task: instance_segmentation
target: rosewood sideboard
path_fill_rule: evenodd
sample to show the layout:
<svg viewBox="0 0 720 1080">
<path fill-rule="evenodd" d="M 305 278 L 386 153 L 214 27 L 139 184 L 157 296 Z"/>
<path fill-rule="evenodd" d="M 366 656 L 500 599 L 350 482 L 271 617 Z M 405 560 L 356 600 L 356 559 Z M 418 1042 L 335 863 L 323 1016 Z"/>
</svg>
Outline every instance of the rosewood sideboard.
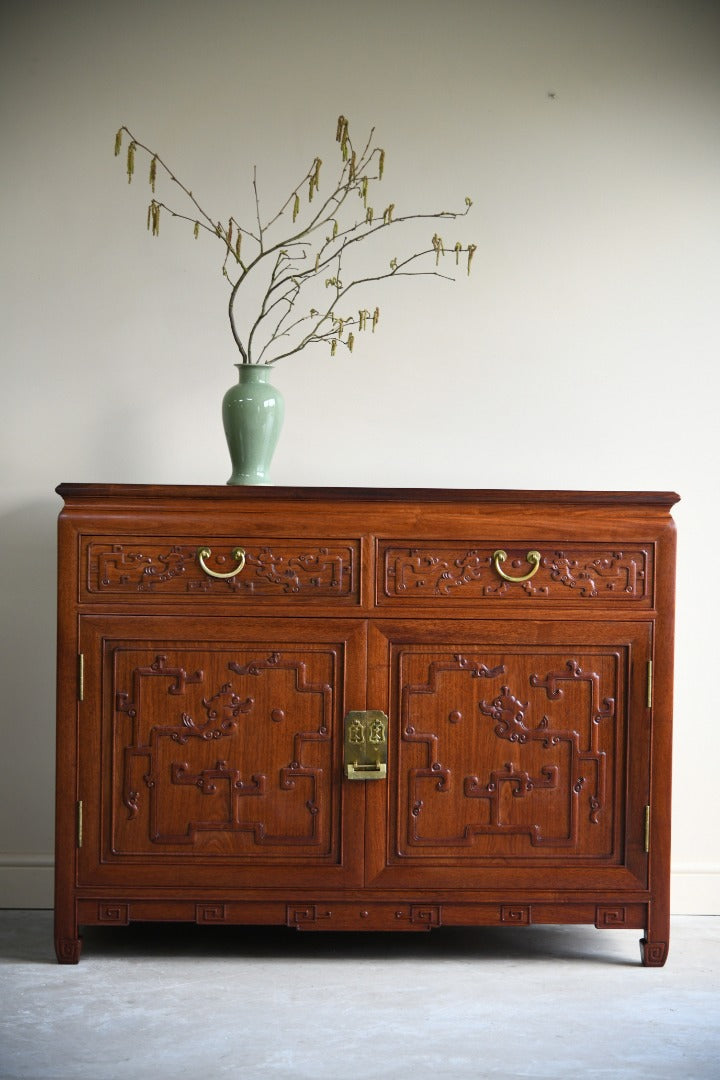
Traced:
<svg viewBox="0 0 720 1080">
<path fill-rule="evenodd" d="M 283 924 L 302 930 L 429 930 L 435 927 L 575 923 L 642 930 L 642 963 L 662 966 L 668 952 L 670 804 L 675 536 L 672 493 L 199 487 L 62 484 L 59 529 L 56 912 L 56 949 L 60 963 L 79 961 L 82 925 L 117 926 L 140 920 L 224 924 Z"/>
</svg>

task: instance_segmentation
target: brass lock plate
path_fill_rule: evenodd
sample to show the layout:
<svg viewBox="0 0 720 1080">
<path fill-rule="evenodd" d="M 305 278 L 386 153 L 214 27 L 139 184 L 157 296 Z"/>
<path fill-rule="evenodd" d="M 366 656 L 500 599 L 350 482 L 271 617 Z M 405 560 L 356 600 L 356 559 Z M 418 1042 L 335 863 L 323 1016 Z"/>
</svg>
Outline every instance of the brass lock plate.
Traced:
<svg viewBox="0 0 720 1080">
<path fill-rule="evenodd" d="M 385 779 L 387 775 L 387 743 L 388 719 L 384 712 L 377 710 L 351 711 L 344 718 L 344 764 L 346 777 L 351 780 L 368 780 Z"/>
</svg>

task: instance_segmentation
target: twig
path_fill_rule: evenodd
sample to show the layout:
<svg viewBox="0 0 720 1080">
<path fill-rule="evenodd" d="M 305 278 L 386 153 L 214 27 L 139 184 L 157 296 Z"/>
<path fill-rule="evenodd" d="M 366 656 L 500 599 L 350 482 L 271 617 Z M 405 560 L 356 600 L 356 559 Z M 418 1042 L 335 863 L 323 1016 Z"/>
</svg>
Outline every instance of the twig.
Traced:
<svg viewBox="0 0 720 1080">
<path fill-rule="evenodd" d="M 230 284 L 228 311 L 231 330 L 244 363 L 273 364 L 314 344 L 330 344 L 333 354 L 339 344 L 352 349 L 356 331 L 365 330 L 369 312 L 361 308 L 358 318 L 337 315 L 339 305 L 359 286 L 398 277 L 437 277 L 453 281 L 453 276 L 434 269 L 408 269 L 416 261 L 434 258 L 436 268 L 447 252 L 459 266 L 460 255 L 467 256 L 467 272 L 477 247 L 473 244 L 446 245 L 436 232 L 431 246 L 391 260 L 389 268 L 344 282 L 342 272 L 343 259 L 361 242 L 365 243 L 403 223 L 453 221 L 468 214 L 472 202 L 467 198 L 464 210 L 396 214 L 392 201 L 376 212 L 373 191 L 383 175 L 385 151 L 375 145 L 373 127 L 359 155 L 354 148 L 346 118 L 339 117 L 336 135 L 342 161 L 330 193 L 314 202 L 319 191 L 322 162 L 318 156 L 274 216 L 263 225 L 256 168 L 252 180 L 257 230 L 244 227 L 231 215 L 226 226 L 209 214 L 166 163 L 124 126 L 117 132 L 115 150 L 119 153 L 124 133 L 130 140 L 127 153 L 128 181 L 133 178 L 138 150 L 150 157 L 149 177 L 153 195 L 148 211 L 148 224 L 154 235 L 158 235 L 161 210 L 176 219 L 191 223 L 196 237 L 202 232 L 219 238 L 225 248 L 221 271 Z M 266 284 L 255 316 L 246 319 L 248 330 L 240 330 L 236 309 L 245 283 L 267 266 Z M 159 169 L 188 199 L 192 212 L 186 212 L 154 197 Z M 296 305 L 311 286 L 322 287 L 323 280 L 333 293 L 332 302 L 293 318 Z M 277 239 L 269 235 L 292 207 L 292 227 Z M 352 211 L 351 198 L 357 198 L 362 212 Z M 289 345 L 270 355 L 281 340 Z M 371 326 L 374 331 L 379 311 L 376 307 Z M 306 188 L 304 210 L 300 194 Z"/>
</svg>

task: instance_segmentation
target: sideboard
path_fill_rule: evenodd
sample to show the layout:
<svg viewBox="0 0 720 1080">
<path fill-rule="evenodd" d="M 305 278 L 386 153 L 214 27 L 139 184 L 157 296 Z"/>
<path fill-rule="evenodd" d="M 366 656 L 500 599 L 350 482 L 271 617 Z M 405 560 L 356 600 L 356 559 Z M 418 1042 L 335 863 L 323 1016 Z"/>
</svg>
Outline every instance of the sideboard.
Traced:
<svg viewBox="0 0 720 1080">
<path fill-rule="evenodd" d="M 56 949 L 60 963 L 79 961 L 82 925 L 123 926 L 135 921 L 286 925 L 302 930 L 426 931 L 437 927 L 569 923 L 642 930 L 642 963 L 662 966 L 668 951 L 675 528 L 670 511 L 678 496 L 659 492 L 488 491 L 61 484 L 58 586 Z"/>
</svg>

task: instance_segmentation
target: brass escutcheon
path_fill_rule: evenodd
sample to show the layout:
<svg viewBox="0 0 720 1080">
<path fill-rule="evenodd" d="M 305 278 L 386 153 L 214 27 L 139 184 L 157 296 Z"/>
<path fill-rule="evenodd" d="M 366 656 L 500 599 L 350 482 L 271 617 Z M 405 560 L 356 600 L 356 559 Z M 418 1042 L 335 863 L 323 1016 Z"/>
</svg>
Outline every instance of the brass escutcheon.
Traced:
<svg viewBox="0 0 720 1080">
<path fill-rule="evenodd" d="M 372 780 L 387 778 L 387 734 L 388 718 L 381 710 L 351 711 L 344 718 L 344 752 L 345 774 L 348 780 Z"/>
</svg>

